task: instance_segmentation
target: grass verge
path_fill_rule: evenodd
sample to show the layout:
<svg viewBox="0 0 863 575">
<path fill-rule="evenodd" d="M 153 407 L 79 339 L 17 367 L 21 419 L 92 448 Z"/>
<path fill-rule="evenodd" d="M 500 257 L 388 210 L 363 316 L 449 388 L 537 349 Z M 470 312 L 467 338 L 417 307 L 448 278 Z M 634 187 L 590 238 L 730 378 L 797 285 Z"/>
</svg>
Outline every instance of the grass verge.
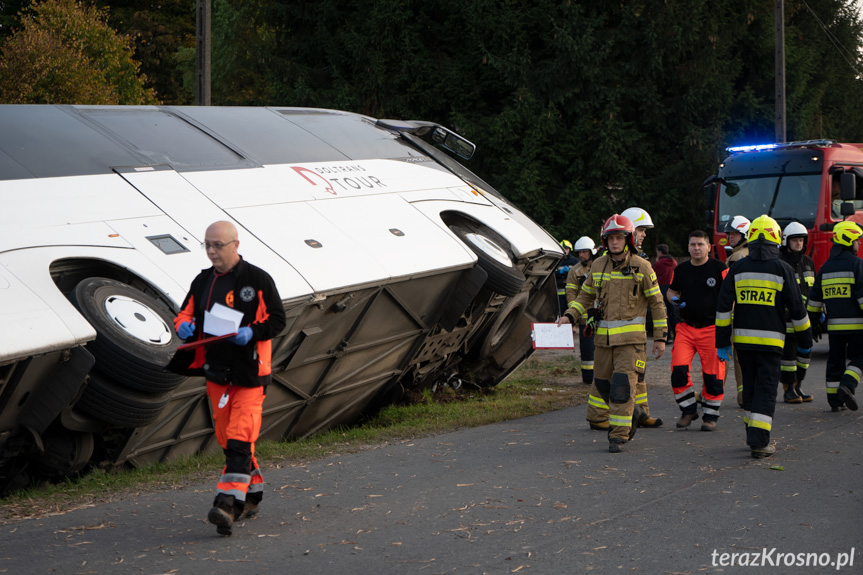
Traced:
<svg viewBox="0 0 863 575">
<path fill-rule="evenodd" d="M 266 474 L 266 467 L 296 465 L 312 460 L 337 454 L 361 451 L 390 443 L 449 432 L 553 411 L 586 402 L 588 387 L 581 383 L 579 362 L 573 353 L 540 352 L 534 355 L 494 389 L 481 390 L 464 383 L 457 389 L 446 387 L 416 395 L 409 404 L 388 406 L 374 416 L 352 426 L 331 430 L 297 441 L 261 441 L 256 444 L 256 454 Z M 142 468 L 92 469 L 80 476 L 55 484 L 44 484 L 19 491 L 0 501 L 0 525 L 22 519 L 63 513 L 82 507 L 132 496 L 144 492 L 178 489 L 197 483 L 215 481 L 225 459 L 219 452 L 213 455 L 200 455 Z"/>
</svg>

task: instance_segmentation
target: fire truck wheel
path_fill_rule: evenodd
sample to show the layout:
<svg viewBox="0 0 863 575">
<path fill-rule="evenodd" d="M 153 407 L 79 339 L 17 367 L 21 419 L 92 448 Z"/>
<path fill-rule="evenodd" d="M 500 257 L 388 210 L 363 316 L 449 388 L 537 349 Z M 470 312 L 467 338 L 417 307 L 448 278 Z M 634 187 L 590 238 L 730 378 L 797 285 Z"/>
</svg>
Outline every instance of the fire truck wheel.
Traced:
<svg viewBox="0 0 863 575">
<path fill-rule="evenodd" d="M 72 294 L 71 301 L 96 330 L 98 336 L 86 346 L 96 359 L 95 370 L 116 380 L 131 389 L 159 394 L 175 389 L 185 377 L 164 370 L 180 341 L 173 328 L 172 314 L 152 297 L 126 284 L 110 279 L 97 277 L 85 279 L 78 284 Z"/>
<path fill-rule="evenodd" d="M 480 232 L 469 231 L 455 225 L 450 226 L 451 231 L 477 255 L 479 266 L 488 273 L 486 285 L 493 290 L 505 296 L 514 296 L 520 292 L 526 281 L 525 277 L 520 270 L 515 268 L 509 255 L 499 244 Z"/>
</svg>

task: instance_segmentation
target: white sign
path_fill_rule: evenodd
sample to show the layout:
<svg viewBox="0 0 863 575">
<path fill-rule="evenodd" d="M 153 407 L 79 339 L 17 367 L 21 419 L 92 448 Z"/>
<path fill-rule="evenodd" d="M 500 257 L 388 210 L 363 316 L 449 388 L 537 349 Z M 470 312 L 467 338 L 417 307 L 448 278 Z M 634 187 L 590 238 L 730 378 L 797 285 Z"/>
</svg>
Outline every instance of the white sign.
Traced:
<svg viewBox="0 0 863 575">
<path fill-rule="evenodd" d="M 564 324 L 559 326 L 555 323 L 532 323 L 532 333 L 533 347 L 536 349 L 542 348 L 555 349 L 574 349 L 573 324 Z"/>
</svg>

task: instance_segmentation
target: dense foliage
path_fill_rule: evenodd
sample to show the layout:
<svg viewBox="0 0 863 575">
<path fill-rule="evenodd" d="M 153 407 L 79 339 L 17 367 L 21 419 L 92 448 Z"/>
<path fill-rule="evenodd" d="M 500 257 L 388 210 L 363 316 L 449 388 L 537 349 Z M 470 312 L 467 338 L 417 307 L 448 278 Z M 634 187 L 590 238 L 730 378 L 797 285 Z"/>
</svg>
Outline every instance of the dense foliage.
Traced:
<svg viewBox="0 0 863 575">
<path fill-rule="evenodd" d="M 381 117 L 434 120 L 455 129 L 479 146 L 468 167 L 494 185 L 558 237 L 596 236 L 604 217 L 635 204 L 649 210 L 659 226 L 647 243 L 667 242 L 682 247 L 690 228 L 701 226 L 704 205 L 700 183 L 715 170 L 726 144 L 774 140 L 774 3 L 761 0 L 619 0 L 615 2 L 483 0 L 462 1 L 444 0 L 213 0 L 213 103 L 220 105 L 293 105 L 344 109 Z M 788 139 L 830 138 L 863 142 L 863 27 L 852 0 L 785 0 Z M 195 1 L 96 0 L 97 6 L 109 9 L 109 24 L 134 39 L 135 56 L 159 99 L 165 104 L 191 104 L 193 95 Z M 8 34 L 16 12 L 30 2 L 0 0 L 0 36 Z"/>
</svg>

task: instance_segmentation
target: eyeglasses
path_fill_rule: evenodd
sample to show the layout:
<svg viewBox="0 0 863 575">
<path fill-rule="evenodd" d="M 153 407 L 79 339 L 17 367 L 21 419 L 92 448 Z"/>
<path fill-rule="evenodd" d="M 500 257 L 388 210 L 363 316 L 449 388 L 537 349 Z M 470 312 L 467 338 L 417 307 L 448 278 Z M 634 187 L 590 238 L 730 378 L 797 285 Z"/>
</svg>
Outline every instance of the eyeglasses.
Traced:
<svg viewBox="0 0 863 575">
<path fill-rule="evenodd" d="M 227 246 L 237 241 L 233 240 L 226 243 L 215 242 L 211 243 L 206 241 L 201 243 L 201 248 L 206 251 L 212 248 L 218 251 L 222 250 Z"/>
</svg>

